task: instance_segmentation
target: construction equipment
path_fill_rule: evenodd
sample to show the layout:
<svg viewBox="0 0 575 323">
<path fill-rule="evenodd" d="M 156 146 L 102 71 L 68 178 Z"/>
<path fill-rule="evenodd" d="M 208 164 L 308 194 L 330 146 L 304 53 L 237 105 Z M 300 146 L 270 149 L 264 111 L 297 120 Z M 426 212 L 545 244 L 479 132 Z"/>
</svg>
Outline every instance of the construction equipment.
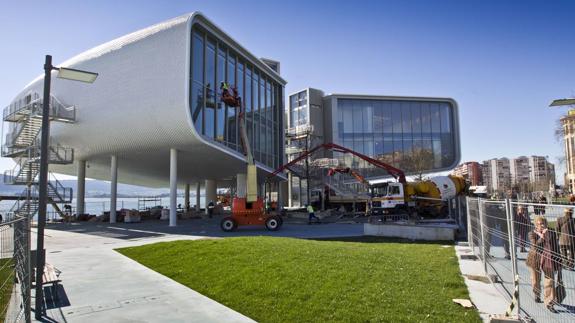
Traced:
<svg viewBox="0 0 575 323">
<path fill-rule="evenodd" d="M 301 155 L 276 170 L 269 176 L 274 176 L 278 173 L 285 170 L 293 171 L 295 165 L 310 155 L 323 149 L 353 155 L 378 168 L 386 170 L 397 182 L 389 182 L 372 184 L 356 171 L 348 167 L 331 167 L 327 174 L 331 176 L 337 173 L 349 174 L 368 188 L 369 194 L 364 198 L 356 198 L 352 201 L 344 201 L 348 204 L 352 203 L 358 205 L 366 204 L 366 214 L 373 215 L 398 214 L 416 214 L 421 217 L 437 217 L 446 215 L 447 211 L 446 201 L 458 195 L 466 193 L 468 186 L 464 178 L 456 176 L 438 176 L 425 181 L 407 182 L 405 174 L 402 170 L 385 163 L 336 144 L 330 143 L 320 145 Z M 330 204 L 334 201 L 330 198 Z"/>
<path fill-rule="evenodd" d="M 371 215 L 379 215 L 405 213 L 410 214 L 418 213 L 416 214 L 421 217 L 441 217 L 447 215 L 447 208 L 444 202 L 466 192 L 468 185 L 463 177 L 449 175 L 434 177 L 424 181 L 396 183 L 389 182 L 370 185 L 371 197 L 371 202 L 370 211 Z"/>
<path fill-rule="evenodd" d="M 236 87 L 230 89 L 228 83 L 222 82 L 220 86 L 221 94 L 221 100 L 229 106 L 240 110 L 238 116 L 239 130 L 243 149 L 246 156 L 247 169 L 246 184 L 246 197 L 234 196 L 232 203 L 232 216 L 223 218 L 220 224 L 222 230 L 227 232 L 236 230 L 238 226 L 245 225 L 265 225 L 268 230 L 273 231 L 279 230 L 283 223 L 282 219 L 278 215 L 267 212 L 263 198 L 257 195 L 257 169 L 247 134 L 244 124 L 245 112 L 241 97 L 239 97 Z"/>
</svg>

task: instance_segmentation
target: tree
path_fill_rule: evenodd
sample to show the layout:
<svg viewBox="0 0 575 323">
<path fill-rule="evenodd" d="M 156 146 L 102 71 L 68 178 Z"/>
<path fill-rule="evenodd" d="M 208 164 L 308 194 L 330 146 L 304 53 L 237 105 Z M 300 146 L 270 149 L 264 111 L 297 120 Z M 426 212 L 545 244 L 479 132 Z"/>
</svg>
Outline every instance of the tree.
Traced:
<svg viewBox="0 0 575 323">
<path fill-rule="evenodd" d="M 416 147 L 409 151 L 404 153 L 399 163 L 399 167 L 404 170 L 404 172 L 416 175 L 416 180 L 420 181 L 425 179 L 424 173 L 429 172 L 433 167 L 434 156 L 432 151 L 433 150 L 419 147 Z"/>
</svg>

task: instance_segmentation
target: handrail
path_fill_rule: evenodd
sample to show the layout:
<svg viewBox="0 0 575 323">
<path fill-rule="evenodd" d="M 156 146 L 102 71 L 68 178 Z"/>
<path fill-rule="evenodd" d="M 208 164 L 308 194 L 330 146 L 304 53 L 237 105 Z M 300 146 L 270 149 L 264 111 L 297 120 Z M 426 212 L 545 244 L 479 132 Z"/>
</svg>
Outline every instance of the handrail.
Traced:
<svg viewBox="0 0 575 323">
<path fill-rule="evenodd" d="M 9 118 L 27 109 L 27 114 L 33 117 L 38 117 L 42 115 L 42 111 L 43 99 L 41 98 L 35 93 L 33 97 L 26 96 L 26 97 L 15 102 L 4 109 L 3 114 L 3 120 L 13 122 L 18 120 L 6 120 Z M 75 106 L 67 106 L 62 103 L 55 97 L 51 94 L 50 99 L 50 110 L 49 114 L 50 118 L 58 119 L 64 121 L 75 120 L 76 112 Z"/>
</svg>

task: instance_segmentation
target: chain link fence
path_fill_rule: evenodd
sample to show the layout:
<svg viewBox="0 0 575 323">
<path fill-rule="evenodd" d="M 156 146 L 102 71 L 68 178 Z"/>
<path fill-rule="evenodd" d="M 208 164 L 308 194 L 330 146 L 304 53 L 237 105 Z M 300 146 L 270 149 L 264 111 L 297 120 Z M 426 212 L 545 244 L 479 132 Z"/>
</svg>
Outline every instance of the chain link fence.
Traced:
<svg viewBox="0 0 575 323">
<path fill-rule="evenodd" d="M 27 217 L 14 216 L 8 221 L 0 223 L 0 322 L 30 322 L 31 318 L 31 278 L 30 255 L 30 223 Z"/>
<path fill-rule="evenodd" d="M 575 322 L 575 254 L 575 220 L 572 216 L 575 206 L 567 205 L 544 204 L 507 200 L 490 200 L 468 197 L 466 201 L 467 207 L 468 242 L 474 253 L 483 264 L 485 273 L 498 288 L 509 303 L 513 304 L 511 313 L 528 322 Z"/>
</svg>

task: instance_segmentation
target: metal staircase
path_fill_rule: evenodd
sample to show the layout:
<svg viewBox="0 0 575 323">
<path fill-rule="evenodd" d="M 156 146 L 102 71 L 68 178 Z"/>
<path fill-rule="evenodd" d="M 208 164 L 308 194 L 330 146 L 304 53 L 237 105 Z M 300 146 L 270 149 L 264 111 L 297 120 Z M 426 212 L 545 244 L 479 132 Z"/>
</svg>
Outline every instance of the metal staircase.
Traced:
<svg viewBox="0 0 575 323">
<path fill-rule="evenodd" d="M 14 158 L 16 165 L 12 170 L 4 171 L 4 183 L 14 185 L 26 185 L 27 187 L 20 195 L 20 197 L 8 213 L 8 219 L 15 214 L 25 215 L 32 218 L 38 209 L 38 178 L 40 167 L 40 138 L 43 101 L 37 93 L 32 93 L 14 102 L 3 110 L 3 120 L 8 123 L 8 131 L 1 152 L 2 157 Z M 48 202 L 53 204 L 57 208 L 56 203 L 72 203 L 72 188 L 65 188 L 51 173 L 48 185 Z M 50 107 L 49 120 L 68 123 L 74 123 L 76 110 L 74 106 L 66 106 L 52 96 L 49 103 Z M 73 149 L 64 147 L 50 141 L 48 152 L 48 164 L 72 164 L 74 157 Z"/>
</svg>

